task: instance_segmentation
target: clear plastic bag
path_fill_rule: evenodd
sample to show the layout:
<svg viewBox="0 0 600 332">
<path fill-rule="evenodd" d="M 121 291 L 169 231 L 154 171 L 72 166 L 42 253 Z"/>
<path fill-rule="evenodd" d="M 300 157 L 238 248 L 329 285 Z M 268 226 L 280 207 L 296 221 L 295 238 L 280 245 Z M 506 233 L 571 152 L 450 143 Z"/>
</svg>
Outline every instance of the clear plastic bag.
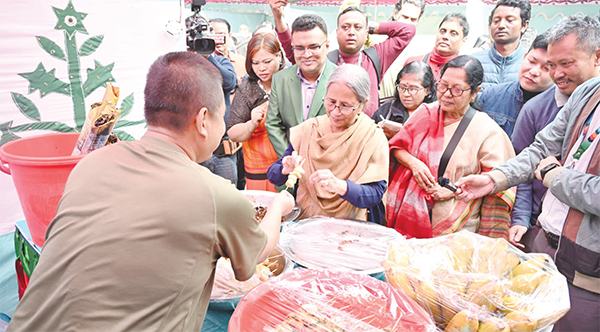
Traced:
<svg viewBox="0 0 600 332">
<path fill-rule="evenodd" d="M 319 216 L 284 225 L 281 235 L 279 245 L 287 256 L 297 263 L 305 267 L 316 269 L 322 269 L 334 271 L 346 271 L 367 274 L 375 274 L 383 272 L 382 264 L 385 258 L 388 242 L 394 242 L 404 237 L 393 229 L 373 223 L 343 219 L 324 217 Z"/>
<path fill-rule="evenodd" d="M 228 331 L 233 332 L 267 332 L 338 331 L 358 332 L 367 331 L 436 331 L 435 325 L 426 311 L 411 299 L 388 284 L 368 276 L 345 272 L 322 271 L 299 268 L 263 283 L 252 290 L 242 299 L 231 318 Z"/>
<path fill-rule="evenodd" d="M 430 313 L 440 330 L 454 331 L 540 331 L 553 324 L 569 310 L 570 304 L 566 278 L 560 274 L 551 258 L 544 254 L 526 254 L 502 239 L 493 239 L 470 232 L 463 231 L 451 235 L 430 239 L 412 239 L 390 243 L 385 263 L 386 280 L 415 300 Z"/>
</svg>

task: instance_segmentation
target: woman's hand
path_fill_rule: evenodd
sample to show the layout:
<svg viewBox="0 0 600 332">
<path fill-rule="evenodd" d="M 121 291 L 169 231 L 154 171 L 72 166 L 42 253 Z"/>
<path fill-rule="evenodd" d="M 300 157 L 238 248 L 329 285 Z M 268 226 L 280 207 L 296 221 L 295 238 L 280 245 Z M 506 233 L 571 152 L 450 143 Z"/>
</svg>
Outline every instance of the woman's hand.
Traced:
<svg viewBox="0 0 600 332">
<path fill-rule="evenodd" d="M 310 176 L 309 181 L 313 184 L 322 188 L 323 190 L 341 195 L 345 195 L 347 191 L 347 184 L 345 180 L 341 180 L 334 176 L 332 172 L 328 169 L 323 169 L 315 172 Z"/>
<path fill-rule="evenodd" d="M 435 183 L 433 187 L 424 189 L 428 193 L 429 193 L 434 201 L 444 201 L 456 197 L 456 195 L 450 190 L 439 185 L 439 184 Z"/>
<path fill-rule="evenodd" d="M 265 107 L 265 103 L 261 105 L 256 107 L 251 111 L 251 122 L 255 129 L 258 126 L 265 116 L 266 115 L 267 107 Z"/>
<path fill-rule="evenodd" d="M 283 167 L 282 172 L 283 175 L 287 175 L 291 173 L 298 165 L 301 165 L 304 160 L 304 158 L 298 155 L 297 151 L 293 151 L 291 155 L 287 156 L 282 159 L 282 163 Z M 302 170 L 301 173 L 304 174 L 304 170 Z"/>
<path fill-rule="evenodd" d="M 388 140 L 392 138 L 395 134 L 399 132 L 401 128 L 396 128 L 398 129 L 393 128 L 385 127 L 386 126 L 382 127 L 383 131 L 385 135 L 388 139 Z"/>
<path fill-rule="evenodd" d="M 409 167 L 410 168 L 417 183 L 421 188 L 425 190 L 432 189 L 437 183 L 435 179 L 431 173 L 427 165 L 421 161 L 415 158 Z"/>
</svg>

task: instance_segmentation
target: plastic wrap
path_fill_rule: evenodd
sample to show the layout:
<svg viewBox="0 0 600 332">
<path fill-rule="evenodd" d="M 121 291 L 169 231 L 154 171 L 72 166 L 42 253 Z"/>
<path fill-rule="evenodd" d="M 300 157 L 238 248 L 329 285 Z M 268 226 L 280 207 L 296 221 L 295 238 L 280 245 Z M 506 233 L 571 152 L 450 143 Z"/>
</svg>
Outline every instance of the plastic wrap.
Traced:
<svg viewBox="0 0 600 332">
<path fill-rule="evenodd" d="M 318 332 L 334 331 L 338 332 L 387 331 L 435 331 L 435 325 L 425 310 L 411 299 L 388 284 L 368 276 L 345 272 L 321 271 L 300 268 L 263 283 L 252 290 L 241 300 L 231 318 L 228 331 L 233 332 L 301 332 L 305 331 Z"/>
<path fill-rule="evenodd" d="M 249 279 L 245 281 L 238 281 L 235 277 L 230 261 L 224 258 L 220 258 L 217 262 L 215 277 L 210 299 L 209 306 L 211 309 L 222 310 L 233 310 L 243 295 L 262 282 L 267 280 L 272 277 L 277 276 L 293 269 L 293 262 L 287 259 L 279 249 L 275 248 L 266 261 L 258 265 L 255 274 Z"/>
<path fill-rule="evenodd" d="M 456 331 L 540 331 L 553 324 L 569 310 L 570 304 L 566 278 L 560 274 L 551 258 L 544 254 L 526 254 L 502 239 L 493 239 L 470 232 L 463 231 L 451 235 L 430 239 L 412 239 L 390 243 L 385 263 L 386 280 L 415 300 L 430 313 L 440 330 Z"/>
<path fill-rule="evenodd" d="M 257 214 L 257 220 L 261 221 L 265 213 L 273 198 L 277 193 L 267 191 L 255 190 L 241 190 L 240 192 L 244 194 L 249 200 L 253 206 L 256 210 Z M 282 216 L 282 223 L 286 222 L 293 221 L 299 216 L 300 212 L 300 208 L 296 205 L 289 214 Z"/>
<path fill-rule="evenodd" d="M 314 269 L 324 269 L 334 271 L 347 271 L 368 274 L 383 273 L 382 264 L 385 258 L 387 249 L 387 243 L 403 239 L 403 236 L 393 229 L 373 223 L 324 217 L 315 217 L 288 224 L 284 227 L 280 238 L 279 245 L 287 256 L 302 266 Z"/>
</svg>

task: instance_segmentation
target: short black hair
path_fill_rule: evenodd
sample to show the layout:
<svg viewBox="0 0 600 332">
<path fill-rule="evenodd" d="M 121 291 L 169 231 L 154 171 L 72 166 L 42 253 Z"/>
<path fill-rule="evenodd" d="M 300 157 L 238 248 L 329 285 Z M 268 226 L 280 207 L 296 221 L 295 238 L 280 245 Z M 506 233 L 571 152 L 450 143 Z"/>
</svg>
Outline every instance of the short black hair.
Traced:
<svg viewBox="0 0 600 332">
<path fill-rule="evenodd" d="M 327 27 L 326 23 L 323 18 L 317 15 L 313 14 L 304 14 L 294 20 L 292 24 L 292 33 L 300 31 L 308 31 L 312 30 L 317 27 L 322 30 L 325 35 L 327 35 Z"/>
<path fill-rule="evenodd" d="M 463 31 L 463 38 L 468 36 L 470 29 L 467 19 L 465 15 L 461 13 L 449 13 L 444 16 L 444 17 L 440 23 L 439 27 L 437 28 L 441 28 L 442 24 L 447 21 L 451 21 L 454 20 L 458 22 L 461 27 Z"/>
<path fill-rule="evenodd" d="M 354 11 L 360 12 L 365 17 L 366 23 L 367 25 L 368 23 L 368 18 L 365 12 L 359 8 L 354 6 L 351 6 L 347 7 L 339 13 L 338 17 L 337 18 L 337 23 L 339 26 L 339 20 L 341 16 L 349 12 Z"/>
<path fill-rule="evenodd" d="M 465 71 L 467 78 L 467 82 L 471 88 L 471 92 L 474 93 L 481 84 L 483 80 L 484 72 L 482 65 L 479 60 L 468 55 L 461 55 L 449 61 L 443 68 L 440 75 L 440 79 L 444 75 L 445 71 L 449 68 L 461 68 Z"/>
<path fill-rule="evenodd" d="M 529 52 L 534 49 L 538 48 L 547 51 L 548 47 L 547 34 L 547 32 L 546 32 L 539 35 L 534 39 L 528 52 Z"/>
<path fill-rule="evenodd" d="M 407 74 L 416 74 L 419 78 L 423 87 L 430 89 L 429 93 L 422 102 L 425 103 L 431 103 L 437 99 L 435 85 L 435 78 L 433 73 L 429 65 L 424 62 L 420 61 L 415 61 L 409 63 L 403 67 L 397 76 L 395 83 L 397 85 L 399 84 L 403 76 Z M 394 98 L 399 101 L 400 97 L 398 90 L 399 89 L 395 89 Z"/>
<path fill-rule="evenodd" d="M 520 15 L 522 22 L 522 27 L 524 27 L 526 23 L 530 20 L 531 14 L 531 5 L 529 0 L 499 0 L 494 8 L 491 13 L 489 19 L 489 25 L 491 25 L 495 11 L 499 6 L 507 6 L 521 9 L 520 10 Z"/>
<path fill-rule="evenodd" d="M 402 8 L 403 4 L 407 3 L 415 5 L 415 6 L 420 7 L 421 11 L 420 10 L 419 18 L 423 15 L 425 8 L 425 1 L 423 0 L 399 0 L 395 5 L 395 12 L 400 12 Z"/>
<path fill-rule="evenodd" d="M 222 77 L 216 66 L 200 55 L 192 52 L 172 52 L 159 57 L 151 66 L 148 72 L 144 92 L 144 111 L 146 120 L 149 125 L 176 130 L 185 130 L 196 112 L 202 107 L 206 107 L 212 115 L 217 115 L 224 102 L 222 86 Z"/>
<path fill-rule="evenodd" d="M 222 18 L 214 18 L 209 21 L 209 23 L 215 22 L 218 23 L 222 23 L 226 24 L 227 28 L 227 32 L 230 33 L 231 33 L 231 27 L 228 21 Z"/>
</svg>

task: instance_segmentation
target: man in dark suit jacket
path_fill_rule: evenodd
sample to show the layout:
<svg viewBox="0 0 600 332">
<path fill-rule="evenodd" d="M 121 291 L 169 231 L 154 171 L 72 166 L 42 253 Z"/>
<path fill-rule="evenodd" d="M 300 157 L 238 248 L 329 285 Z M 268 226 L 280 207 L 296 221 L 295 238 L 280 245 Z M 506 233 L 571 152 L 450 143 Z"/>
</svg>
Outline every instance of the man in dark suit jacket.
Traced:
<svg viewBox="0 0 600 332">
<path fill-rule="evenodd" d="M 275 74 L 272 79 L 268 113 L 266 119 L 266 126 L 270 140 L 277 154 L 281 157 L 289 144 L 289 128 L 294 126 L 309 118 L 326 114 L 322 101 L 325 95 L 327 81 L 337 66 L 327 60 L 327 55 L 329 48 L 326 23 L 321 17 L 313 14 L 307 14 L 299 17 L 292 23 L 292 50 L 296 64 Z"/>
</svg>

